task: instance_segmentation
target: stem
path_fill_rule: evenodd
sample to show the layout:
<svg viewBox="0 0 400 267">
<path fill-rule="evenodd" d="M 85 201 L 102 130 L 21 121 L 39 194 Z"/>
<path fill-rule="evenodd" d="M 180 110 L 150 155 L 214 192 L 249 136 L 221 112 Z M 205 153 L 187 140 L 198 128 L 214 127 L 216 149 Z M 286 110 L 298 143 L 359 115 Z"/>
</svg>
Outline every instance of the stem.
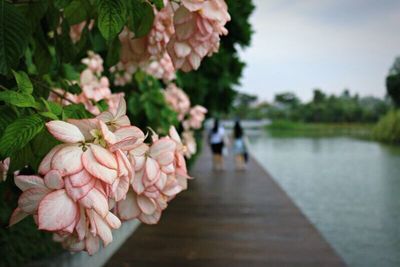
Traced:
<svg viewBox="0 0 400 267">
<path fill-rule="evenodd" d="M 49 88 L 52 93 L 63 99 L 72 104 L 76 104 L 76 103 L 69 99 L 65 97 L 66 92 L 67 93 L 66 91 L 64 95 L 59 93 L 53 89 Z"/>
<path fill-rule="evenodd" d="M 37 84 L 41 84 L 39 85 L 47 89 L 59 97 L 63 99 L 72 104 L 76 104 L 76 103 L 69 99 L 65 97 L 65 95 L 67 92 L 66 90 L 64 95 L 59 93 L 60 92 L 55 91 L 54 89 L 50 87 L 46 84 L 39 80 L 33 79 L 32 80 L 33 82 Z"/>
</svg>

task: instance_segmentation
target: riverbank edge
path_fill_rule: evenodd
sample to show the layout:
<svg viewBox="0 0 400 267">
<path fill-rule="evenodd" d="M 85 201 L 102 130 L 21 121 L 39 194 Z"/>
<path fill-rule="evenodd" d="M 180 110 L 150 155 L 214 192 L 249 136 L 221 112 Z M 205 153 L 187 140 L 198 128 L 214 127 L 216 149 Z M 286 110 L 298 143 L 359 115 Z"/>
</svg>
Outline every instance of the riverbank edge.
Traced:
<svg viewBox="0 0 400 267">
<path fill-rule="evenodd" d="M 322 136 L 349 136 L 361 139 L 373 140 L 373 131 L 375 124 L 363 123 L 312 123 L 296 122 L 281 120 L 279 121 L 275 121 L 265 127 L 266 130 L 272 135 L 278 137 L 304 137 L 311 136 L 309 137 Z"/>
</svg>

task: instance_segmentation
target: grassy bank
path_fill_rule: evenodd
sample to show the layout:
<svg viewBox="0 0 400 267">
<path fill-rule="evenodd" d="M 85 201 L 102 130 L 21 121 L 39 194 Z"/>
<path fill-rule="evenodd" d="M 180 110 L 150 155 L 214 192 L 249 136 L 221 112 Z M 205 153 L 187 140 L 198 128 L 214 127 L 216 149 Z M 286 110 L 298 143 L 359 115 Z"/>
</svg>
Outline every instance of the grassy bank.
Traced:
<svg viewBox="0 0 400 267">
<path fill-rule="evenodd" d="M 400 144 L 400 108 L 399 110 L 395 110 L 389 111 L 386 115 L 382 117 L 374 128 L 373 131 L 373 136 L 376 140 L 388 143 L 396 144 Z"/>
<path fill-rule="evenodd" d="M 349 123 L 309 123 L 297 122 L 281 120 L 277 120 L 272 122 L 271 124 L 267 126 L 267 130 L 274 136 L 326 136 L 347 135 L 356 137 L 369 139 L 372 135 L 373 124 Z"/>
</svg>

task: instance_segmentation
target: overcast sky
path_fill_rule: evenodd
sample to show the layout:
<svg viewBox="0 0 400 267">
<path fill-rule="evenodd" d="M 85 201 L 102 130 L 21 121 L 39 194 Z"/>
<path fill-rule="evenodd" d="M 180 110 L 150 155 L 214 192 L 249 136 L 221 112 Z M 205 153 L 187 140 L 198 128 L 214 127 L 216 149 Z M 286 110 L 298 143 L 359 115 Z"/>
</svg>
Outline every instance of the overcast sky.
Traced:
<svg viewBox="0 0 400 267">
<path fill-rule="evenodd" d="M 384 96 L 385 92 L 385 78 L 395 57 L 400 55 L 400 0 L 254 0 L 256 7 L 251 19 L 255 31 L 251 46 L 241 53 L 241 57 L 247 64 L 242 81 L 242 85 L 239 89 L 247 93 L 257 94 L 261 100 L 272 100 L 276 93 L 284 91 L 292 91 L 305 101 L 312 97 L 312 89 L 318 87 L 329 93 L 341 93 L 345 87 L 363 96 L 367 95 Z"/>
</svg>

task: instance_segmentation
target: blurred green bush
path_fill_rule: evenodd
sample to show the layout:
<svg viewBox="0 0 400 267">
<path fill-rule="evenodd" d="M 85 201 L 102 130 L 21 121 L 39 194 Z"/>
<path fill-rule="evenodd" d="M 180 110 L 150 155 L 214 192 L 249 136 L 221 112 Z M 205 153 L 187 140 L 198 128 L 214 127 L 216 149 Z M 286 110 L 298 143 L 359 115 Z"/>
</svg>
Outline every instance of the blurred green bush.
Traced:
<svg viewBox="0 0 400 267">
<path fill-rule="evenodd" d="M 373 137 L 377 140 L 390 143 L 395 143 L 400 144 L 400 110 L 391 110 L 393 111 L 389 111 L 386 115 L 382 117 L 374 128 L 373 131 Z"/>
</svg>

